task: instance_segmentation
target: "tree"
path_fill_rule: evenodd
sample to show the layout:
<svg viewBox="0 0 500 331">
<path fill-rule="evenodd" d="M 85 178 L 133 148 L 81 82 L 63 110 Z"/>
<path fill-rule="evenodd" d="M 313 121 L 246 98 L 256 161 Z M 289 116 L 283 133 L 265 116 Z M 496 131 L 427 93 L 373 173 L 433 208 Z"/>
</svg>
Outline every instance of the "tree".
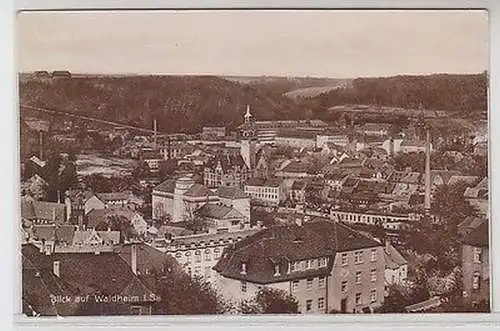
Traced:
<svg viewBox="0 0 500 331">
<path fill-rule="evenodd" d="M 151 171 L 148 165 L 145 161 L 141 161 L 134 169 L 132 173 L 132 176 L 136 179 L 141 179 L 149 177 L 151 175 Z"/>
<path fill-rule="evenodd" d="M 269 288 L 264 287 L 257 292 L 254 298 L 242 302 L 240 307 L 241 313 L 246 314 L 294 314 L 299 313 L 297 300 L 292 296 L 282 290 Z"/>
<path fill-rule="evenodd" d="M 181 270 L 172 270 L 172 272 L 159 279 L 158 284 L 158 293 L 162 300 L 157 304 L 155 314 L 179 315 L 194 314 L 222 314 L 230 311 L 231 307 L 222 297 L 210 284 L 199 277 L 192 277 Z"/>
</svg>

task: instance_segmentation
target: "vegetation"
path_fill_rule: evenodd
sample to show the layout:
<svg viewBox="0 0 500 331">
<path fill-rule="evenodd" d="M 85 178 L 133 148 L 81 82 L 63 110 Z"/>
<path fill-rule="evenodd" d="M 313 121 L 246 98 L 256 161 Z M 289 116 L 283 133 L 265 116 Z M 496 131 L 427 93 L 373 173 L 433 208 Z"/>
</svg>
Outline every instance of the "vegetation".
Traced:
<svg viewBox="0 0 500 331">
<path fill-rule="evenodd" d="M 192 277 L 181 270 L 175 270 L 158 280 L 158 293 L 160 297 L 165 298 L 157 304 L 155 314 L 171 315 L 202 314 L 221 314 L 229 311 L 231 307 L 213 287 L 206 281 L 199 277 Z"/>
<path fill-rule="evenodd" d="M 315 97 L 302 99 L 302 104 L 312 109 L 316 115 L 323 114 L 332 115 L 327 111 L 329 107 L 348 104 L 363 104 L 407 108 L 414 109 L 421 106 L 427 109 L 454 111 L 461 111 L 465 114 L 472 111 L 484 111 L 488 109 L 487 95 L 488 79 L 487 72 L 474 75 L 461 75 L 439 74 L 424 76 L 398 76 L 382 78 L 358 78 L 352 81 L 352 86 L 333 90 Z"/>
<path fill-rule="evenodd" d="M 268 288 L 261 288 L 252 299 L 241 302 L 241 312 L 244 314 L 282 314 L 286 313 L 290 314 L 294 314 L 298 313 L 298 303 L 294 297 L 281 290 Z"/>
<path fill-rule="evenodd" d="M 291 100 L 281 95 L 266 95 L 249 86 L 211 76 L 142 76 L 108 77 L 101 77 L 46 80 L 28 79 L 20 82 L 20 99 L 22 104 L 66 111 L 113 121 L 118 120 L 123 123 L 151 129 L 153 119 L 157 118 L 159 130 L 163 132 L 182 132 L 191 133 L 198 132 L 206 125 L 218 125 L 223 122 L 232 130 L 242 122 L 242 116 L 248 103 L 256 117 L 263 120 L 282 118 L 297 119 L 302 118 L 300 108 Z"/>
</svg>

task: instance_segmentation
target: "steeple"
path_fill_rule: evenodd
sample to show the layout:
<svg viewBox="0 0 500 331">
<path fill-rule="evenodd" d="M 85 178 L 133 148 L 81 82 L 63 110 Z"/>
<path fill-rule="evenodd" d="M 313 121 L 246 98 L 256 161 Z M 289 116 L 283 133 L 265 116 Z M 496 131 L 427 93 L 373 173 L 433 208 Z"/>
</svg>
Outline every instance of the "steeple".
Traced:
<svg viewBox="0 0 500 331">
<path fill-rule="evenodd" d="M 244 115 L 245 121 L 243 122 L 247 123 L 245 124 L 250 123 L 252 116 L 251 112 L 250 111 L 250 107 L 248 104 L 247 107 L 246 114 Z"/>
</svg>

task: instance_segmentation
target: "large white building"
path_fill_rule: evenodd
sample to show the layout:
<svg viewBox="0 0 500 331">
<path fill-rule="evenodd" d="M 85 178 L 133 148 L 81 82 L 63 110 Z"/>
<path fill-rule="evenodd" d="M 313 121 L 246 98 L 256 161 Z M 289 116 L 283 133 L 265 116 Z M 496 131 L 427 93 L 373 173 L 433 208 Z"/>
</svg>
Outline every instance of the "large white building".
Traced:
<svg viewBox="0 0 500 331">
<path fill-rule="evenodd" d="M 254 178 L 247 181 L 244 186 L 244 192 L 252 197 L 251 198 L 257 201 L 274 205 L 278 205 L 282 201 L 286 199 L 283 187 L 283 181 L 280 179 L 268 179 Z"/>
</svg>

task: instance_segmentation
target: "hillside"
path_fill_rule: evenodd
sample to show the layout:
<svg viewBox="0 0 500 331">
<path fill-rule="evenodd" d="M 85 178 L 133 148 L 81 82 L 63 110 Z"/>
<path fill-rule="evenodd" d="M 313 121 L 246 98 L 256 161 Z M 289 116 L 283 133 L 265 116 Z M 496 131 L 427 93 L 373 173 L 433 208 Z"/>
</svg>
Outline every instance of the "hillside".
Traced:
<svg viewBox="0 0 500 331">
<path fill-rule="evenodd" d="M 325 115 L 332 106 L 351 104 L 359 104 L 409 108 L 422 108 L 447 111 L 460 111 L 464 114 L 472 112 L 481 113 L 488 109 L 487 93 L 488 81 L 487 73 L 473 75 L 461 75 L 439 74 L 424 76 L 398 76 L 383 78 L 359 78 L 352 81 L 352 86 L 333 90 L 315 97 L 305 98 L 300 101 L 303 106 L 310 107 L 315 115 L 321 114 Z"/>
<path fill-rule="evenodd" d="M 282 118 L 296 119 L 304 117 L 305 112 L 301 111 L 298 105 L 284 96 L 266 94 L 250 86 L 212 76 L 151 76 L 95 77 L 45 79 L 25 78 L 20 82 L 20 96 L 21 104 L 68 111 L 146 128 L 151 128 L 154 117 L 158 119 L 158 129 L 163 132 L 183 132 L 190 133 L 199 132 L 204 125 L 224 125 L 232 129 L 240 124 L 247 104 L 251 106 L 253 112 L 258 119 L 267 120 Z"/>
</svg>

